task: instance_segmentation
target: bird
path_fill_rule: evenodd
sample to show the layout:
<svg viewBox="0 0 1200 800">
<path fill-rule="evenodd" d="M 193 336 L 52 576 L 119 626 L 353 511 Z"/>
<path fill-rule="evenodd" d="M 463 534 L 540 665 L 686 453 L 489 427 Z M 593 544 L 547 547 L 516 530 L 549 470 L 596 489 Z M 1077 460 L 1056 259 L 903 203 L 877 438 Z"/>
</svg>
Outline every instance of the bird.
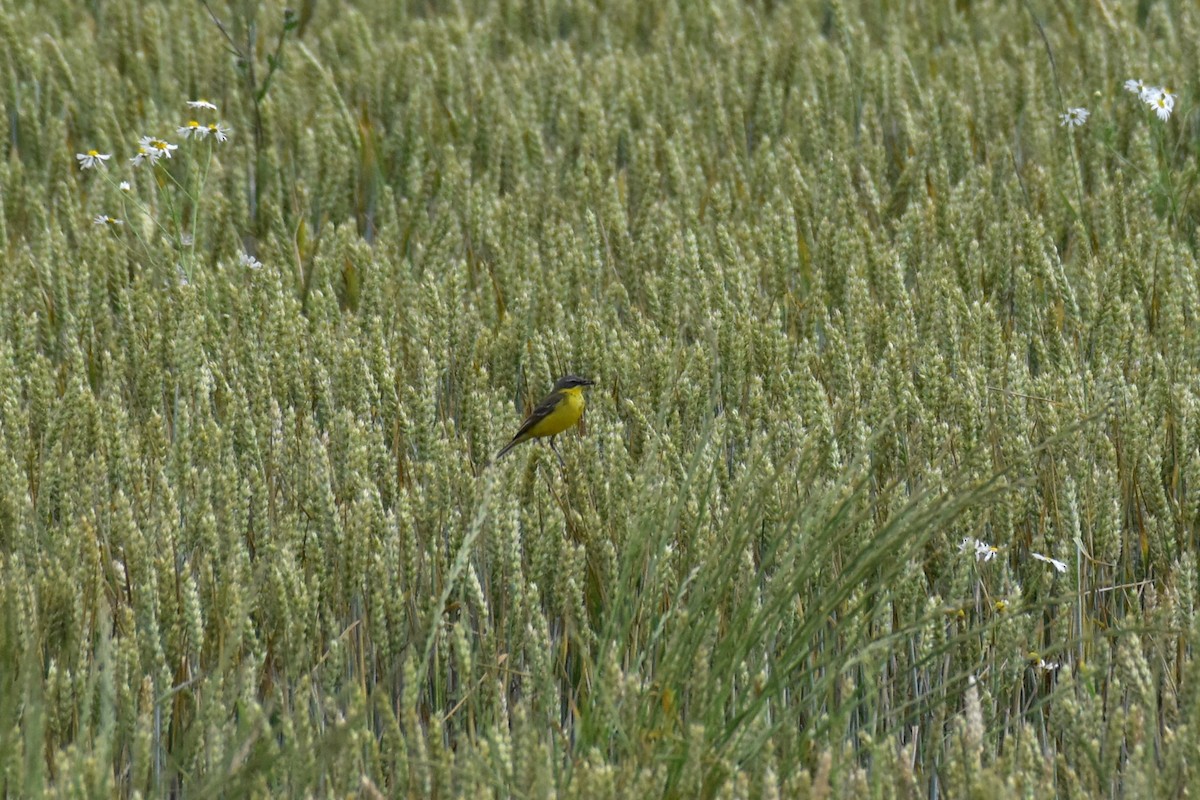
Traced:
<svg viewBox="0 0 1200 800">
<path fill-rule="evenodd" d="M 525 420 L 509 443 L 500 450 L 495 459 L 500 458 L 517 445 L 532 438 L 550 437 L 550 446 L 561 463 L 562 459 L 554 445 L 554 437 L 575 425 L 582 416 L 585 406 L 583 387 L 596 385 L 592 380 L 574 375 L 565 375 L 556 381 L 551 392 L 541 400 Z"/>
</svg>

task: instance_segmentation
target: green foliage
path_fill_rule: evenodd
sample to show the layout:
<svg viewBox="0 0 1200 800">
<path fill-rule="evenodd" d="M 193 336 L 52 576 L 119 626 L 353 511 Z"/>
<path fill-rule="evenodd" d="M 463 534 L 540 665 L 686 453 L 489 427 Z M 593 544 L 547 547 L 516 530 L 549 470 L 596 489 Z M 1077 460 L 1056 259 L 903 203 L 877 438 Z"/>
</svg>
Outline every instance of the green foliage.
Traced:
<svg viewBox="0 0 1200 800">
<path fill-rule="evenodd" d="M 847 797 L 1178 796 L 1197 780 L 1200 486 L 1196 87 L 1200 14 L 1188 4 L 954 4 L 527 2 L 301 4 L 155 2 L 102 4 L 0 0 L 1 99 L 7 132 L 0 168 L 0 790 L 7 796 L 298 796 Z M 581 434 L 560 437 L 562 464 L 540 443 L 490 462 L 536 397 L 568 371 L 596 379 Z M 233 132 L 226 144 L 173 137 L 196 97 L 212 100 Z M 1120 86 L 1130 76 L 1175 85 L 1178 105 L 1165 123 Z M 181 145 L 169 162 L 130 166 L 145 134 Z M 1091 109 L 1084 126 L 1060 127 L 1064 104 Z M 105 168 L 80 170 L 73 155 L 111 152 Z"/>
</svg>

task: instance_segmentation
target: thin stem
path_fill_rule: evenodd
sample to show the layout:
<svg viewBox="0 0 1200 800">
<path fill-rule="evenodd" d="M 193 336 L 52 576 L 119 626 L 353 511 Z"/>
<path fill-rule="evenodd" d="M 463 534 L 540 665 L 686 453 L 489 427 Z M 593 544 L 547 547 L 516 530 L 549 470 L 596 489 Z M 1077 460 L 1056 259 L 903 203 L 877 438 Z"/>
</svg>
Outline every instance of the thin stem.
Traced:
<svg viewBox="0 0 1200 800">
<path fill-rule="evenodd" d="M 1062 91 L 1053 50 L 1045 31 L 1044 27 L 1034 12 L 1028 0 L 1023 0 L 1023 4 L 1042 40 L 1048 58 L 1053 86 L 1058 97 L 1059 107 L 1065 110 L 1067 105 Z M 1073 138 L 1071 144 L 1072 162 L 1074 170 L 1078 202 L 1078 217 L 1087 227 L 1087 221 L 1084 211 L 1084 191 L 1082 179 L 1081 161 Z M 1089 236 L 1089 246 L 1092 241 Z"/>
</svg>

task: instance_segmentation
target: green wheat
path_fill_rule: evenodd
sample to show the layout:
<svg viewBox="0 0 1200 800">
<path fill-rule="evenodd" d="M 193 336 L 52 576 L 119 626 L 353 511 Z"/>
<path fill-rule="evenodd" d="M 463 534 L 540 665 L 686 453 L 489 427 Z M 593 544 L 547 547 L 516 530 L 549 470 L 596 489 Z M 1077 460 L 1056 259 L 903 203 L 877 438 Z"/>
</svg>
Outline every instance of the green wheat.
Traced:
<svg viewBox="0 0 1200 800">
<path fill-rule="evenodd" d="M 811 797 L 1178 796 L 1196 781 L 1200 411 L 1196 88 L 1200 11 L 1177 6 L 680 2 L 389 3 L 375 0 L 286 11 L 281 4 L 146 2 L 88 5 L 0 0 L 5 158 L 0 159 L 0 791 L 7 796 Z M 562 464 L 542 445 L 490 464 L 530 400 L 567 372 L 595 378 L 582 435 L 561 442 Z M 1174 88 L 1166 120 L 1122 84 L 1133 77 Z M 170 158 L 134 167 L 142 135 L 179 145 Z M 227 126 L 228 140 L 179 138 L 190 120 Z M 207 117 L 185 104 L 201 97 L 219 107 Z"/>
</svg>

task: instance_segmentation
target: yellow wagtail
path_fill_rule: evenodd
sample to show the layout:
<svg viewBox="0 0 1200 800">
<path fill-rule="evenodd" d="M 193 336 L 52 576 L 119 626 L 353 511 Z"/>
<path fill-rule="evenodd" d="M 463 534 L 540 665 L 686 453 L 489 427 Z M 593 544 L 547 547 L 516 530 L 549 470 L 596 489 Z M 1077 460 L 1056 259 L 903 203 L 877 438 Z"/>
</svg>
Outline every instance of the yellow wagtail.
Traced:
<svg viewBox="0 0 1200 800">
<path fill-rule="evenodd" d="M 581 419 L 585 406 L 582 387 L 595 385 L 592 380 L 573 375 L 566 375 L 557 380 L 551 392 L 539 402 L 533 411 L 525 420 L 510 442 L 496 455 L 497 460 L 515 446 L 531 438 L 550 437 L 550 445 L 561 463 L 561 457 L 554 445 L 554 437 L 573 426 Z"/>
</svg>

